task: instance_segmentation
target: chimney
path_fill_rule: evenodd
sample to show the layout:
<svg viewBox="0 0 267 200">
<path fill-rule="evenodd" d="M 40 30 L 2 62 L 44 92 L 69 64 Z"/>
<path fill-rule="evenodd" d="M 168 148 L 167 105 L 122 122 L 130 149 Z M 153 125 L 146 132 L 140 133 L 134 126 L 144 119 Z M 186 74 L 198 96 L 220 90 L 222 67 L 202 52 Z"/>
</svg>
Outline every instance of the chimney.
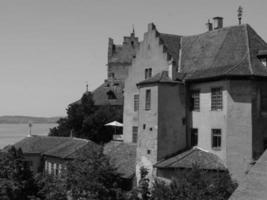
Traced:
<svg viewBox="0 0 267 200">
<path fill-rule="evenodd" d="M 28 122 L 29 129 L 29 133 L 28 133 L 27 137 L 31 137 L 32 135 L 32 129 L 31 131 L 32 126 L 32 122 Z"/>
<path fill-rule="evenodd" d="M 214 30 L 218 29 L 223 28 L 223 18 L 221 17 L 214 17 L 213 20 L 213 24 Z"/>
<path fill-rule="evenodd" d="M 206 26 L 208 31 L 212 31 L 213 30 L 213 26 L 211 22 L 210 21 L 209 19 L 207 23 L 206 24 Z"/>
</svg>

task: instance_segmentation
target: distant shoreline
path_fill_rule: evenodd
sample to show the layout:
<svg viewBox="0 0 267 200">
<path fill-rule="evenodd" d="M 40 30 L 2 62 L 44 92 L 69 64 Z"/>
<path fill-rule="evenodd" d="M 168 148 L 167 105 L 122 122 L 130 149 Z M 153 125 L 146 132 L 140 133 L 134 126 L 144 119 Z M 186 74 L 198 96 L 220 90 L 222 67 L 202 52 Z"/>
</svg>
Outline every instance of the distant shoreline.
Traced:
<svg viewBox="0 0 267 200">
<path fill-rule="evenodd" d="M 0 124 L 26 124 L 30 123 L 37 124 L 50 124 L 57 123 L 57 121 L 62 117 L 43 117 L 25 116 L 0 116 Z"/>
</svg>

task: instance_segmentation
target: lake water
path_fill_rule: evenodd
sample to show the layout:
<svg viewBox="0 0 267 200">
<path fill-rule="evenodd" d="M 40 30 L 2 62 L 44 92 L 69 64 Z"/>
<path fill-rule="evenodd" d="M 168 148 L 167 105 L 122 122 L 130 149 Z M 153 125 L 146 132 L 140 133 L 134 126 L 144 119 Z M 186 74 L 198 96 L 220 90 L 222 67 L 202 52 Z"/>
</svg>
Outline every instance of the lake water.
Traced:
<svg viewBox="0 0 267 200">
<path fill-rule="evenodd" d="M 6 146 L 6 145 L 13 144 L 17 142 L 27 136 L 29 132 L 29 129 L 28 124 L 0 124 L 0 149 Z M 49 129 L 54 127 L 58 125 L 56 124 L 50 123 L 48 124 L 33 124 L 32 127 L 31 131 L 33 135 L 48 135 L 49 131 Z"/>
</svg>

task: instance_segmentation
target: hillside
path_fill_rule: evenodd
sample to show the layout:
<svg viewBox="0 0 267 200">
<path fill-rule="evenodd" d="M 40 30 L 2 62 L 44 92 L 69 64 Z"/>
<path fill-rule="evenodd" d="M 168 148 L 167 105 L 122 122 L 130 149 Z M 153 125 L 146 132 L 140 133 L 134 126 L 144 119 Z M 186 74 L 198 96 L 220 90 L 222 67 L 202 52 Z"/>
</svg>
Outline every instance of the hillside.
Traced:
<svg viewBox="0 0 267 200">
<path fill-rule="evenodd" d="M 0 116 L 0 124 L 15 124 L 20 123 L 20 124 L 32 122 L 33 123 L 56 123 L 57 121 L 60 117 L 42 117 L 24 116 Z"/>
</svg>

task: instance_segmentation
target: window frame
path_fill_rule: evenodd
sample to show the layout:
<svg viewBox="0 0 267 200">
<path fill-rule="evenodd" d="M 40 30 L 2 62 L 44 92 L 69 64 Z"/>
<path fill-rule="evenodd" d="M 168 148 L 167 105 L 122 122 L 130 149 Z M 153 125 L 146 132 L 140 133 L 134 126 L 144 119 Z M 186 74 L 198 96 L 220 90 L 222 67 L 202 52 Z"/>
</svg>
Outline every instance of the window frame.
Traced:
<svg viewBox="0 0 267 200">
<path fill-rule="evenodd" d="M 138 139 L 138 126 L 132 126 L 132 143 L 137 143 Z"/>
<path fill-rule="evenodd" d="M 139 110 L 139 100 L 140 102 L 139 94 L 135 94 L 134 97 L 134 110 L 135 112 Z"/>
<path fill-rule="evenodd" d="M 211 146 L 213 150 L 221 150 L 222 144 L 222 129 L 216 128 L 212 129 L 211 130 Z"/>
<path fill-rule="evenodd" d="M 152 68 L 145 68 L 145 80 L 151 78 L 152 76 Z"/>
<path fill-rule="evenodd" d="M 212 88 L 211 89 L 211 111 L 218 111 L 223 110 L 223 88 L 221 87 L 214 87 Z M 218 92 L 219 92 L 219 94 L 215 94 Z"/>
<path fill-rule="evenodd" d="M 200 89 L 194 89 L 192 90 L 191 91 L 191 111 L 200 111 Z M 197 93 L 197 97 L 196 95 Z"/>
<path fill-rule="evenodd" d="M 146 89 L 145 92 L 145 109 L 146 111 L 151 110 L 151 89 Z"/>
</svg>

